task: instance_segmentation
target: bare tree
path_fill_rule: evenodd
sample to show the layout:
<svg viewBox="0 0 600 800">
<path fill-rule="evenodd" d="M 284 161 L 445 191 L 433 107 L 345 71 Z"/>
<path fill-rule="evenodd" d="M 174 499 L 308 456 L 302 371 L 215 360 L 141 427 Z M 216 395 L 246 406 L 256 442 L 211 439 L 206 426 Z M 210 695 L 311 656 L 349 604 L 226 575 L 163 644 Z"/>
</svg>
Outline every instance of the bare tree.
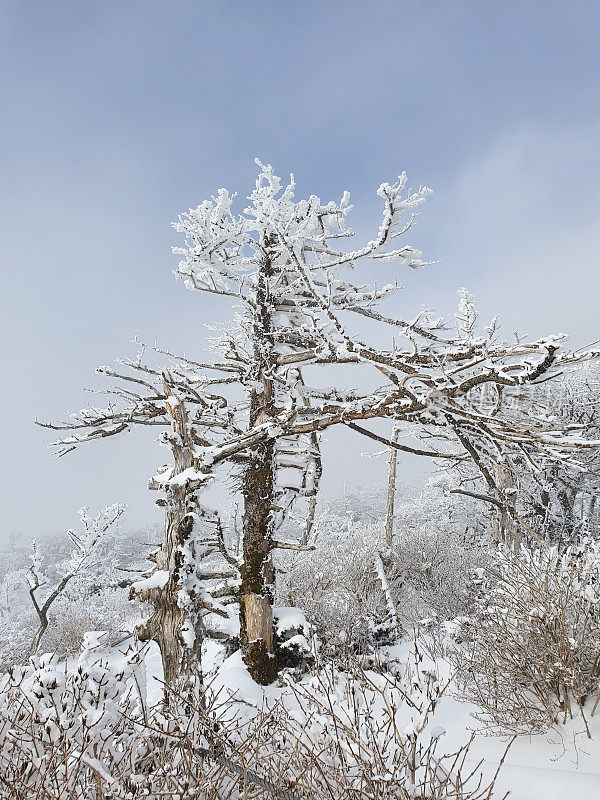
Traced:
<svg viewBox="0 0 600 800">
<path fill-rule="evenodd" d="M 386 547 L 391 548 L 393 543 L 395 495 L 396 491 L 397 459 L 398 452 L 395 447 L 390 447 L 388 466 L 388 476 L 387 497 L 386 510 L 385 537 Z M 394 426 L 391 438 L 392 444 L 397 444 L 399 431 L 398 427 Z"/>
<path fill-rule="evenodd" d="M 31 562 L 27 575 L 30 596 L 39 620 L 39 625 L 28 651 L 28 656 L 37 652 L 43 636 L 49 625 L 48 613 L 52 605 L 63 592 L 71 580 L 80 573 L 93 556 L 94 550 L 101 540 L 103 536 L 125 511 L 125 504 L 114 504 L 100 512 L 93 518 L 89 518 L 86 507 L 78 511 L 83 530 L 81 534 L 71 529 L 66 533 L 74 546 L 64 569 L 63 575 L 53 588 L 49 589 L 44 600 L 39 597 L 39 590 L 47 586 L 47 579 L 43 574 L 40 557 L 36 541 L 32 542 Z"/>
<path fill-rule="evenodd" d="M 322 203 L 316 196 L 295 202 L 293 176 L 285 187 L 270 167 L 259 163 L 259 176 L 242 215 L 232 213 L 233 196 L 224 190 L 180 217 L 175 226 L 186 238 L 176 274 L 190 289 L 236 301 L 235 318 L 213 345 L 218 357 L 208 365 L 180 359 L 175 386 L 171 366 L 165 375 L 177 393 L 155 387 L 160 372 L 149 370 L 154 380 L 136 379 L 143 392 L 117 391 L 124 408 L 88 409 L 63 426 L 80 430 L 57 445 L 64 450 L 90 440 L 119 433 L 137 423 L 164 425 L 171 420 L 170 444 L 183 450 L 174 456 L 179 473 L 160 481 L 178 508 L 178 536 L 166 535 L 151 592 L 162 596 L 168 587 L 185 613 L 158 617 L 152 635 L 160 640 L 167 618 L 181 649 L 175 651 L 181 667 L 188 613 L 195 614 L 200 593 L 181 592 L 182 574 L 175 562 L 185 553 L 187 575 L 198 573 L 198 558 L 187 546 L 193 521 L 205 517 L 196 498 L 220 464 L 235 464 L 244 503 L 240 601 L 241 638 L 245 662 L 256 681 L 269 684 L 278 673 L 273 644 L 272 602 L 274 573 L 271 554 L 280 544 L 275 531 L 297 501 L 314 497 L 320 473 L 318 433 L 338 423 L 399 451 L 440 459 L 448 465 L 472 459 L 486 482 L 490 501 L 518 519 L 512 500 L 494 481 L 491 465 L 517 451 L 533 463 L 538 455 L 554 460 L 573 460 L 573 449 L 589 446 L 576 423 L 517 417 L 502 400 L 511 391 L 543 379 L 591 354 L 560 351 L 561 337 L 508 343 L 499 339 L 495 323 L 479 331 L 472 297 L 462 289 L 455 332 L 427 310 L 408 320 L 384 315 L 378 305 L 400 289 L 395 281 L 382 287 L 353 284 L 343 277 L 361 261 L 392 262 L 414 269 L 424 266 L 420 252 L 399 242 L 430 190 L 406 191 L 406 177 L 377 189 L 384 206 L 381 223 L 374 238 L 350 252 L 338 248 L 339 241 L 354 235 L 345 222 L 351 208 L 347 192 L 339 202 Z M 316 366 L 328 374 L 341 364 L 368 367 L 376 380 L 359 392 L 318 384 Z M 399 339 L 388 350 L 372 346 L 349 330 L 353 318 L 390 327 Z M 394 420 L 403 435 L 417 433 L 430 440 L 417 446 L 384 436 L 356 422 L 381 419 Z M 478 402 L 486 384 L 499 399 L 491 410 Z M 195 411 L 174 422 L 172 397 Z M 185 485 L 184 499 L 176 500 L 174 486 Z M 219 377 L 199 379 L 193 370 Z M 139 363 L 128 364 L 133 371 L 145 371 Z M 211 517 L 217 530 L 223 530 L 217 516 Z"/>
<path fill-rule="evenodd" d="M 223 634 L 207 625 L 206 616 L 229 617 L 220 600 L 213 598 L 205 585 L 237 577 L 238 561 L 225 550 L 221 521 L 218 513 L 199 504 L 198 491 L 214 478 L 210 471 L 199 469 L 195 448 L 210 444 L 204 432 L 210 430 L 214 438 L 230 430 L 230 414 L 226 399 L 214 393 L 231 381 L 231 369 L 199 363 L 150 347 L 160 366 L 146 363 L 147 346 L 141 343 L 137 357 L 119 359 L 117 368 L 99 367 L 97 372 L 116 381 L 115 386 L 102 391 L 110 400 L 106 407 L 89 406 L 63 423 L 37 423 L 49 428 L 73 431 L 70 435 L 54 443 L 61 457 L 85 442 L 118 435 L 137 426 L 159 427 L 159 441 L 171 450 L 172 462 L 159 468 L 149 482 L 149 488 L 162 493 L 156 503 L 165 510 L 163 541 L 148 557 L 153 566 L 145 576 L 131 585 L 129 597 L 152 603 L 153 611 L 148 619 L 138 626 L 137 635 L 144 641 L 152 639 L 159 645 L 166 684 L 172 686 L 181 674 L 189 678 L 199 673 L 199 655 L 203 639 L 207 634 L 219 638 Z M 206 375 L 211 368 L 215 375 Z"/>
</svg>

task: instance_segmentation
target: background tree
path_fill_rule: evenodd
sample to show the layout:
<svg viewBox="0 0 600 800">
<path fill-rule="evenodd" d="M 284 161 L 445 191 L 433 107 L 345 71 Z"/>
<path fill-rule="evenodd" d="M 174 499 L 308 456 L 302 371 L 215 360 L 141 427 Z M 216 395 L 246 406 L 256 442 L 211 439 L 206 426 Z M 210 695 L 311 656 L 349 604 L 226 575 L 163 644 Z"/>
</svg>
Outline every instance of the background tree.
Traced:
<svg viewBox="0 0 600 800">
<path fill-rule="evenodd" d="M 600 458 L 598 418 L 598 368 L 596 362 L 582 364 L 561 374 L 557 371 L 524 390 L 504 391 L 503 401 L 505 413 L 510 413 L 515 423 L 525 424 L 535 418 L 579 432 L 578 452 L 566 458 L 557 459 L 553 453 L 519 451 L 498 453 L 490 468 L 490 478 L 503 497 L 509 499 L 513 512 L 512 517 L 506 505 L 498 504 L 484 486 L 479 498 L 491 504 L 493 537 L 495 544 L 504 543 L 515 549 L 522 535 L 534 530 L 540 540 L 565 547 L 586 535 L 597 535 L 599 518 L 596 500 L 600 473 Z M 482 475 L 473 462 L 464 461 L 456 467 L 459 487 L 452 490 L 458 493 L 473 492 L 476 485 L 482 483 Z M 492 402 L 484 391 L 479 399 L 488 409 L 497 406 L 497 399 Z"/>
<path fill-rule="evenodd" d="M 39 620 L 39 623 L 27 655 L 36 653 L 49 624 L 48 614 L 51 607 L 70 583 L 90 561 L 103 536 L 125 511 L 124 504 L 115 504 L 99 512 L 95 517 L 90 518 L 85 507 L 78 511 L 83 530 L 82 534 L 70 529 L 68 535 L 73 547 L 69 558 L 64 565 L 62 577 L 51 590 L 47 588 L 48 580 L 43 574 L 40 557 L 35 540 L 32 544 L 31 562 L 27 575 L 30 597 Z M 40 600 L 39 591 L 46 586 L 46 597 Z"/>
</svg>

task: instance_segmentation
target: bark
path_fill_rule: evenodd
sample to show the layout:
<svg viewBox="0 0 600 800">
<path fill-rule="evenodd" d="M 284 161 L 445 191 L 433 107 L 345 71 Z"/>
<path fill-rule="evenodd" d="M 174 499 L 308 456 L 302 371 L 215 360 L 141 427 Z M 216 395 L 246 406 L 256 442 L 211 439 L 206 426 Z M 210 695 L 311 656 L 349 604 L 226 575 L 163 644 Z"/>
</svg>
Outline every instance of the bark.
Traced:
<svg viewBox="0 0 600 800">
<path fill-rule="evenodd" d="M 71 572 L 63 577 L 55 588 L 40 607 L 35 594 L 40 585 L 37 576 L 35 578 L 35 584 L 30 586 L 29 593 L 38 617 L 39 625 L 31 644 L 27 652 L 27 658 L 37 653 L 42 639 L 49 625 L 48 612 L 51 606 L 63 591 L 76 572 Z"/>
<path fill-rule="evenodd" d="M 300 541 L 301 546 L 307 546 L 310 539 L 315 518 L 319 488 L 322 477 L 323 471 L 319 437 L 315 431 L 310 434 L 312 450 L 313 465 L 312 470 L 312 486 L 308 495 L 308 506 L 306 519 L 304 529 Z M 298 370 L 299 381 L 305 386 L 301 370 Z M 307 398 L 306 404 L 308 407 L 309 403 Z"/>
<path fill-rule="evenodd" d="M 274 573 L 271 555 L 273 526 L 272 516 L 275 482 L 275 445 L 273 439 L 268 439 L 251 450 L 244 476 L 243 490 L 244 502 L 243 527 L 243 561 L 241 571 L 240 610 L 240 637 L 244 662 L 255 681 L 263 685 L 269 684 L 276 678 L 278 670 L 274 647 L 272 606 Z M 272 320 L 270 311 L 269 280 L 272 273 L 270 257 L 264 259 L 258 278 L 253 333 L 253 371 L 254 385 L 250 394 L 250 428 L 258 426 L 274 415 L 274 389 L 268 373 L 274 365 L 270 337 Z"/>
<path fill-rule="evenodd" d="M 311 441 L 315 455 L 313 482 L 313 486 L 308 497 L 308 506 L 304 529 L 300 541 L 301 546 L 308 546 L 314 524 L 317 504 L 318 490 L 322 475 L 322 464 L 320 452 L 320 447 L 317 434 L 313 433 L 311 436 Z"/>
<path fill-rule="evenodd" d="M 594 492 L 590 493 L 588 508 L 587 516 L 587 520 L 589 524 L 593 524 L 594 519 L 595 519 L 598 500 L 598 495 Z"/>
<path fill-rule="evenodd" d="M 563 522 L 563 537 L 567 540 L 570 538 L 577 527 L 577 516 L 575 509 L 577 494 L 577 489 L 566 486 L 559 491 L 557 495 L 562 514 Z"/>
</svg>

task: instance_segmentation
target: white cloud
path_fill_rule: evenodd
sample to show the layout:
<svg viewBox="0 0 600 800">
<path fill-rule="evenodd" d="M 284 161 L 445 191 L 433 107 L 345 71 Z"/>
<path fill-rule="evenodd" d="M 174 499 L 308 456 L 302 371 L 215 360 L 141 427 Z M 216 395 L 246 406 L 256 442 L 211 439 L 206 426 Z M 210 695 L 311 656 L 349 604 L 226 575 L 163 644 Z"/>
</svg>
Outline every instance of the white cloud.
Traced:
<svg viewBox="0 0 600 800">
<path fill-rule="evenodd" d="M 497 139 L 484 153 L 466 163 L 451 185 L 443 190 L 436 214 L 444 227 L 438 240 L 443 250 L 445 269 L 465 280 L 476 293 L 482 308 L 489 314 L 499 313 L 510 332 L 517 327 L 532 334 L 563 330 L 572 334 L 573 342 L 579 345 L 596 338 L 600 331 L 596 310 L 600 281 L 600 162 L 597 143 L 600 125 L 554 130 L 529 126 Z"/>
</svg>

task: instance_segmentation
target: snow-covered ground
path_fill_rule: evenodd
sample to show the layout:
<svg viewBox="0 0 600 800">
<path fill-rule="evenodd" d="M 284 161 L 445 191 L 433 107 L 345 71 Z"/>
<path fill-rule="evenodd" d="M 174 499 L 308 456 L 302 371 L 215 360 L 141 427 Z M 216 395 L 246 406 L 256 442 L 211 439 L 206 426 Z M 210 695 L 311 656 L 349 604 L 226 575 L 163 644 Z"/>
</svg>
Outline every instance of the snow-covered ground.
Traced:
<svg viewBox="0 0 600 800">
<path fill-rule="evenodd" d="M 519 736 L 511 746 L 497 781 L 497 796 L 502 797 L 503 792 L 510 790 L 511 800 L 589 800 L 600 797 L 600 719 L 598 715 L 590 721 L 591 740 L 587 737 L 582 720 L 577 718 L 546 733 L 532 736 Z M 457 701 L 451 697 L 444 697 L 435 715 L 435 723 L 443 726 L 447 732 L 446 738 L 449 745 L 459 744 L 466 739 L 472 730 L 477 730 L 480 724 L 471 716 L 475 708 L 467 703 Z M 495 771 L 507 741 L 495 736 L 477 736 L 473 748 L 474 762 L 484 758 L 484 774 L 491 775 Z"/>
</svg>

